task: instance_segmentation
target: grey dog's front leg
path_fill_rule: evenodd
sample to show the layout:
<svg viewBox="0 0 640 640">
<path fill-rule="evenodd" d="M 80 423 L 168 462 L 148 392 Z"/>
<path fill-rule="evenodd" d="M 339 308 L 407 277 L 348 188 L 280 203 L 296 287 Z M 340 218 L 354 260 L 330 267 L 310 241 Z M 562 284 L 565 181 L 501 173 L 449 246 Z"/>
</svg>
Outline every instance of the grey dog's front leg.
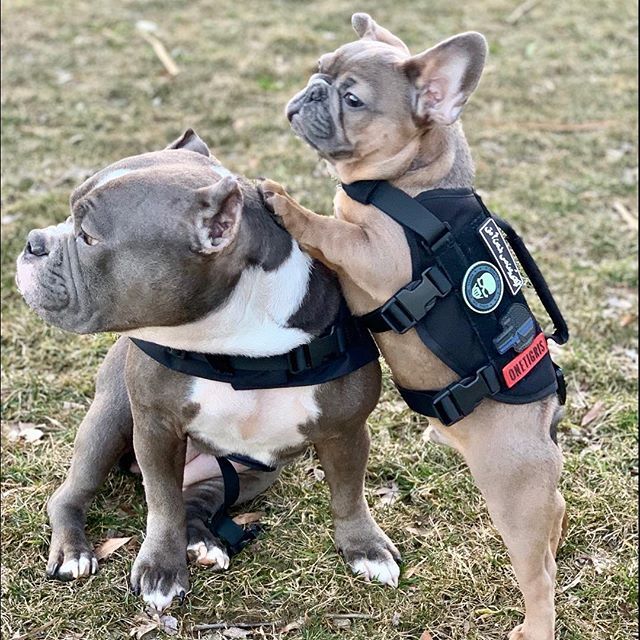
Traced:
<svg viewBox="0 0 640 640">
<path fill-rule="evenodd" d="M 366 423 L 362 422 L 340 431 L 340 434 L 314 443 L 327 478 L 331 493 L 331 503 L 335 529 L 335 540 L 336 546 L 355 573 L 361 575 L 367 580 L 374 579 L 391 586 L 397 586 L 399 574 L 398 562 L 401 556 L 395 546 L 373 519 L 364 496 L 364 480 L 369 451 L 370 439 Z"/>
<path fill-rule="evenodd" d="M 131 585 L 134 592 L 141 594 L 145 602 L 160 611 L 168 607 L 175 596 L 183 598 L 189 587 L 186 559 L 186 522 L 182 491 L 182 485 L 186 448 L 186 441 L 175 426 L 160 412 L 137 407 L 133 405 L 134 426 L 133 442 L 137 461 L 142 473 L 148 510 L 146 535 L 131 572 Z"/>
<path fill-rule="evenodd" d="M 128 342 L 121 338 L 110 350 L 98 373 L 95 397 L 77 432 L 70 469 L 66 479 L 50 499 L 47 506 L 52 532 L 47 572 L 49 577 L 64 580 L 86 577 L 96 572 L 97 562 L 92 547 L 85 535 L 86 512 L 98 489 L 111 469 L 125 450 L 131 446 L 132 432 L 132 417 L 124 380 L 124 365 Z"/>
</svg>

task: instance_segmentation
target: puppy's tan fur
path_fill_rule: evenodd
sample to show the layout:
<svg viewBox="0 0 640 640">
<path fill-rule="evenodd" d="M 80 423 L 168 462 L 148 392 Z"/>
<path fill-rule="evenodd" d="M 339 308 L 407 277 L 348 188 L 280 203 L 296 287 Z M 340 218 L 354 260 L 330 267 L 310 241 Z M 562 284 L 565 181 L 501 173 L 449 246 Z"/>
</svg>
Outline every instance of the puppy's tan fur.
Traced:
<svg viewBox="0 0 640 640">
<path fill-rule="evenodd" d="M 474 173 L 469 150 L 457 115 L 478 82 L 487 47 L 480 34 L 463 34 L 412 58 L 404 44 L 365 14 L 355 14 L 352 24 L 362 38 L 320 58 L 320 69 L 337 87 L 344 77 L 354 78 L 357 91 L 376 103 L 372 113 L 344 114 L 341 136 L 350 143 L 351 155 L 334 159 L 323 141 L 312 145 L 330 161 L 339 178 L 346 183 L 361 179 L 386 179 L 412 195 L 436 187 L 471 187 Z M 526 405 L 506 405 L 487 399 L 468 417 L 449 428 L 430 418 L 433 440 L 452 446 L 463 455 L 487 503 L 492 519 L 506 543 L 525 602 L 525 620 L 509 636 L 511 640 L 553 640 L 555 624 L 554 589 L 556 570 L 555 555 L 565 524 L 565 503 L 557 488 L 562 462 L 561 452 L 550 437 L 550 429 L 559 411 L 555 396 Z M 291 234 L 305 250 L 338 272 L 347 301 L 355 314 L 363 314 L 376 308 L 411 280 L 411 256 L 401 226 L 372 206 L 360 205 L 339 189 L 334 200 L 334 218 L 318 215 L 302 207 L 278 184 L 267 180 L 263 185 L 264 195 Z M 458 377 L 425 346 L 414 329 L 403 335 L 387 332 L 375 337 L 397 383 L 411 389 L 438 389 L 453 381 Z M 293 126 L 299 133 L 305 131 L 294 121 Z"/>
</svg>

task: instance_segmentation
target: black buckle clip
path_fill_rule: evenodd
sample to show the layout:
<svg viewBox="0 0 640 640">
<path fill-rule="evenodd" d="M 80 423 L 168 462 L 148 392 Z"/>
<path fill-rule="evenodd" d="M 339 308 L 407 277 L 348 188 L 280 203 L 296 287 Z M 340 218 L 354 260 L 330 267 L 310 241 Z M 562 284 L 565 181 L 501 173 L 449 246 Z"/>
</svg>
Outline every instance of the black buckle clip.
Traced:
<svg viewBox="0 0 640 640">
<path fill-rule="evenodd" d="M 437 417 L 444 425 L 449 426 L 470 415 L 480 402 L 486 397 L 497 393 L 501 387 L 494 365 L 486 365 L 477 371 L 476 376 L 466 378 L 443 389 L 432 401 L 433 407 Z"/>
<path fill-rule="evenodd" d="M 312 355 L 307 344 L 303 344 L 288 353 L 289 369 L 292 374 L 298 374 L 312 367 L 313 363 Z"/>
<path fill-rule="evenodd" d="M 184 360 L 186 357 L 187 352 L 184 350 L 175 349 L 170 347 L 167 347 L 167 353 L 170 355 L 179 359 Z"/>
<path fill-rule="evenodd" d="M 439 267 L 433 266 L 426 269 L 421 275 L 420 280 L 413 281 L 399 291 L 382 306 L 379 313 L 382 318 L 395 333 L 403 334 L 416 325 L 431 309 L 435 304 L 438 298 L 442 298 L 450 292 L 452 287 L 451 283 Z"/>
</svg>

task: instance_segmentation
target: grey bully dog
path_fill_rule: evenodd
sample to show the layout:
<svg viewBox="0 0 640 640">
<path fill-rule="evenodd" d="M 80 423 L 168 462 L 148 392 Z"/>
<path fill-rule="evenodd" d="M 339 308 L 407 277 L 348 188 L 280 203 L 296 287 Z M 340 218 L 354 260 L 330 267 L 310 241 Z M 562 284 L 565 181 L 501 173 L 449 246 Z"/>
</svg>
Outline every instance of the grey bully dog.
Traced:
<svg viewBox="0 0 640 640">
<path fill-rule="evenodd" d="M 354 14 L 351 23 L 360 38 L 320 57 L 317 73 L 312 75 L 307 86 L 290 101 L 285 111 L 294 131 L 325 159 L 344 186 L 359 181 L 385 181 L 412 197 L 437 189 L 472 193 L 474 166 L 458 116 L 480 80 L 487 51 L 485 37 L 473 32 L 457 35 L 415 56 L 405 44 L 366 14 Z M 472 413 L 449 427 L 430 417 L 431 438 L 455 448 L 464 458 L 487 503 L 493 521 L 506 544 L 525 603 L 525 619 L 509 635 L 511 640 L 553 640 L 555 624 L 554 591 L 556 572 L 555 556 L 565 525 L 565 503 L 557 488 L 562 465 L 562 454 L 550 435 L 560 415 L 558 400 L 552 391 L 527 404 L 503 404 L 487 397 Z M 338 273 L 348 304 L 355 315 L 372 314 L 412 280 L 412 255 L 403 227 L 377 207 L 354 200 L 341 188 L 334 199 L 334 217 L 321 216 L 302 207 L 278 184 L 267 180 L 262 186 L 266 200 L 304 249 Z M 401 334 L 390 330 L 375 336 L 398 386 L 408 390 L 442 389 L 460 377 L 426 346 L 414 327 Z"/>
<path fill-rule="evenodd" d="M 167 149 L 127 158 L 102 169 L 76 189 L 71 198 L 71 217 L 64 224 L 31 231 L 17 263 L 17 285 L 28 304 L 48 323 L 75 333 L 114 331 L 123 334 L 111 348 L 97 375 L 95 398 L 79 428 L 68 477 L 47 504 L 52 533 L 47 574 L 64 581 L 94 574 L 98 565 L 84 530 L 87 508 L 111 468 L 132 446 L 143 477 L 148 511 L 146 535 L 131 572 L 132 587 L 150 605 L 161 611 L 189 589 L 186 551 L 196 563 L 226 568 L 230 561 L 225 547 L 205 525 L 223 502 L 224 486 L 216 456 L 239 453 L 275 470 L 258 472 L 239 463 L 239 502 L 253 498 L 275 481 L 282 466 L 314 444 L 330 487 L 336 545 L 355 573 L 396 586 L 399 553 L 371 516 L 364 498 L 364 477 L 370 443 L 366 421 L 380 394 L 380 369 L 376 358 L 346 376 L 317 385 L 237 391 L 225 382 L 193 377 L 166 368 L 141 351 L 129 338 L 135 337 L 178 350 L 257 357 L 284 353 L 317 337 L 336 319 L 342 296 L 335 276 L 300 250 L 289 234 L 274 222 L 254 185 L 230 175 L 190 129 Z"/>
</svg>

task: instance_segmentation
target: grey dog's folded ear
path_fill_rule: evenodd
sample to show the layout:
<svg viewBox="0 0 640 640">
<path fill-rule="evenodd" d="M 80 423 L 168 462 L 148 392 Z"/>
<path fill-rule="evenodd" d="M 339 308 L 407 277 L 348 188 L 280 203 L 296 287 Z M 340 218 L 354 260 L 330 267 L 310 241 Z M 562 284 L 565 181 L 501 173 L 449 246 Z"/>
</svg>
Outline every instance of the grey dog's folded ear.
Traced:
<svg viewBox="0 0 640 640">
<path fill-rule="evenodd" d="M 367 13 L 354 13 L 351 20 L 354 29 L 360 38 L 382 42 L 401 49 L 406 54 L 410 53 L 408 47 L 397 37 L 385 28 L 378 25 Z"/>
<path fill-rule="evenodd" d="M 178 138 L 166 147 L 165 149 L 184 149 L 198 153 L 207 157 L 211 155 L 205 142 L 190 128 L 189 128 Z"/>
<path fill-rule="evenodd" d="M 198 189 L 195 193 L 196 197 L 196 208 L 194 221 L 195 227 L 195 237 L 193 245 L 193 249 L 202 254 L 207 255 L 218 253 L 233 242 L 237 234 L 244 201 L 243 195 L 236 177 L 226 176 L 217 182 L 209 186 Z"/>
<path fill-rule="evenodd" d="M 484 66 L 488 49 L 486 40 L 482 34 L 475 32 L 467 32 L 452 37 L 425 51 L 401 63 L 415 89 L 413 104 L 414 115 L 418 121 L 439 123 L 445 125 L 451 124 L 457 119 L 469 97 L 478 85 Z"/>
</svg>

